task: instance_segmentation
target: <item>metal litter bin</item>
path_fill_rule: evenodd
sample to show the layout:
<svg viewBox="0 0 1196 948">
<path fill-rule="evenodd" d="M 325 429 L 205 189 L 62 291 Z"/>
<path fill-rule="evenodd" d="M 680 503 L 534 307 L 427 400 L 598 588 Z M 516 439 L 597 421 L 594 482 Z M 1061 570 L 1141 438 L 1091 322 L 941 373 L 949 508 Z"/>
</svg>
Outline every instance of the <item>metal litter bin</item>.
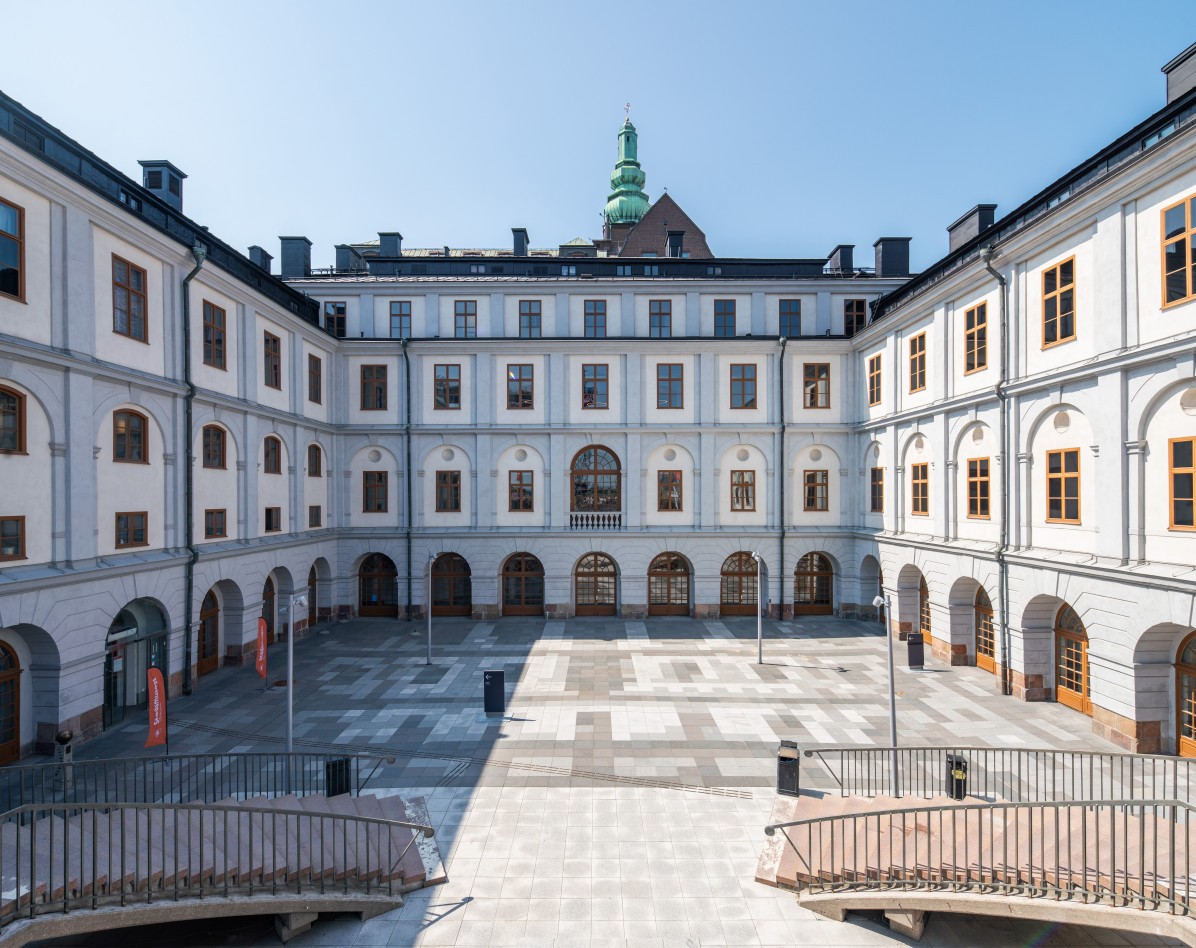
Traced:
<svg viewBox="0 0 1196 948">
<path fill-rule="evenodd" d="M 968 762 L 963 756 L 955 754 L 946 754 L 946 783 L 947 795 L 954 800 L 961 801 L 967 796 L 967 784 Z"/>
<path fill-rule="evenodd" d="M 325 765 L 325 796 L 331 797 L 350 793 L 352 788 L 352 759 L 345 757 L 327 761 Z M 292 763 L 288 761 L 288 767 Z"/>
<path fill-rule="evenodd" d="M 912 669 L 922 669 L 924 666 L 924 639 L 922 633 L 918 632 L 909 632 L 907 639 L 907 645 L 908 667 Z"/>
<path fill-rule="evenodd" d="M 800 752 L 795 742 L 791 741 L 782 741 L 778 750 L 777 761 L 777 792 L 784 795 L 795 796 L 800 796 L 799 778 Z"/>
</svg>

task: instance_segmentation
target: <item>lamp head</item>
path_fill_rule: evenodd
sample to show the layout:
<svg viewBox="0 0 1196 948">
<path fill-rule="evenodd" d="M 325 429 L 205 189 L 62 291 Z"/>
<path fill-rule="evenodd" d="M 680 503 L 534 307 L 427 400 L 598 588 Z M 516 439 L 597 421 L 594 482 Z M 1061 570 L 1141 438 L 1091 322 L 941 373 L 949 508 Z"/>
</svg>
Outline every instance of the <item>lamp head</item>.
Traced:
<svg viewBox="0 0 1196 948">
<path fill-rule="evenodd" d="M 879 609 L 885 607 L 885 600 L 883 596 L 877 595 L 874 599 L 872 603 L 875 608 Z"/>
<path fill-rule="evenodd" d="M 293 601 L 296 608 L 303 608 L 307 606 L 308 603 L 306 594 L 302 594 L 294 597 Z"/>
<path fill-rule="evenodd" d="M 752 558 L 755 562 L 759 563 L 763 560 L 761 556 L 757 551 L 752 551 L 750 554 Z"/>
</svg>

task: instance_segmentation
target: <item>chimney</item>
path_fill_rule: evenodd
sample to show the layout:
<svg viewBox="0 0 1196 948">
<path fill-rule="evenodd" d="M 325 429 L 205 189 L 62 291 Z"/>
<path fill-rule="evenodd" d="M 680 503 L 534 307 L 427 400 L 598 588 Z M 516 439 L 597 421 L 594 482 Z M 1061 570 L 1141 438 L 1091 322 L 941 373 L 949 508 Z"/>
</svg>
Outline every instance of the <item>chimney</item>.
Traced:
<svg viewBox="0 0 1196 948">
<path fill-rule="evenodd" d="M 684 230 L 669 230 L 667 233 L 667 257 L 680 258 L 683 252 Z"/>
<path fill-rule="evenodd" d="M 875 274 L 879 277 L 906 277 L 910 276 L 909 263 L 909 245 L 912 238 L 906 237 L 884 237 L 879 239 L 874 243 L 875 257 Z"/>
<path fill-rule="evenodd" d="M 269 254 L 261 246 L 254 245 L 249 248 L 249 256 L 252 262 L 268 274 L 271 272 L 271 266 L 273 257 Z"/>
<path fill-rule="evenodd" d="M 1196 87 L 1196 44 L 1195 42 L 1161 68 L 1166 77 L 1167 104 L 1169 104 Z"/>
<path fill-rule="evenodd" d="M 996 204 L 979 204 L 967 212 L 948 227 L 949 239 L 949 252 L 953 252 L 974 238 L 988 230 L 994 223 Z"/>
<path fill-rule="evenodd" d="M 529 238 L 528 231 L 524 228 L 512 228 L 513 242 L 513 254 L 517 257 L 524 257 L 528 256 L 529 248 Z"/>
<path fill-rule="evenodd" d="M 301 236 L 280 236 L 281 250 L 280 276 L 284 279 L 302 279 L 311 275 L 311 249 L 312 243 L 308 238 Z"/>
<path fill-rule="evenodd" d="M 403 238 L 402 234 L 398 232 L 379 232 L 379 256 L 384 257 L 397 257 L 402 255 L 401 246 Z"/>
<path fill-rule="evenodd" d="M 343 244 L 335 246 L 335 270 L 340 271 L 355 272 L 367 270 L 364 258 L 352 245 Z"/>
<path fill-rule="evenodd" d="M 854 245 L 838 245 L 829 253 L 826 266 L 828 270 L 849 274 L 854 273 L 853 256 Z"/>
<path fill-rule="evenodd" d="M 182 180 L 188 176 L 169 162 L 164 160 L 143 160 L 139 162 L 143 169 L 143 186 L 169 205 L 181 213 L 183 209 Z"/>
</svg>

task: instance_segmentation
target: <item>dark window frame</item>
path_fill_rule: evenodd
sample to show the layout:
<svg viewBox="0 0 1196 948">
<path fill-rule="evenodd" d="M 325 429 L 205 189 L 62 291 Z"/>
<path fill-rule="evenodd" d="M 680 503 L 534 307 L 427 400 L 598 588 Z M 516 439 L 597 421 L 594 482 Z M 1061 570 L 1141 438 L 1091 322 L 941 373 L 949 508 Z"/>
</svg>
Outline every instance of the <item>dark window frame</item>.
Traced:
<svg viewBox="0 0 1196 948">
<path fill-rule="evenodd" d="M 461 471 L 457 470 L 438 471 L 435 474 L 435 513 L 461 513 Z"/>
<path fill-rule="evenodd" d="M 657 391 L 656 408 L 662 410 L 680 410 L 684 408 L 684 363 L 657 363 Z M 676 369 L 676 376 L 672 373 Z M 674 405 L 674 396 L 677 401 Z"/>
<path fill-rule="evenodd" d="M 281 475 L 283 467 L 281 463 L 283 451 L 282 442 L 280 438 L 274 435 L 267 435 L 263 441 L 263 455 L 262 465 L 264 474 Z"/>
<path fill-rule="evenodd" d="M 227 470 L 227 444 L 228 434 L 222 426 L 214 424 L 208 424 L 203 426 L 201 433 L 201 451 L 202 465 L 203 469 L 222 470 Z"/>
<path fill-rule="evenodd" d="M 308 401 L 315 404 L 322 404 L 322 358 L 308 352 Z"/>
<path fill-rule="evenodd" d="M 324 301 L 322 310 L 324 318 L 324 329 L 337 338 L 345 338 L 347 331 L 347 305 L 345 301 Z"/>
<path fill-rule="evenodd" d="M 150 426 L 148 416 L 141 412 L 130 409 L 120 409 L 113 412 L 113 461 L 119 463 L 149 464 L 150 440 Z M 123 416 L 126 419 L 139 419 L 141 427 L 141 435 L 138 457 L 132 456 L 133 450 L 132 432 L 127 425 L 123 434 L 120 429 L 120 420 Z"/>
<path fill-rule="evenodd" d="M 24 515 L 0 516 L 0 562 L 24 560 L 28 558 L 27 547 L 26 519 Z M 3 552 L 3 524 L 17 524 L 16 539 L 18 547 L 16 553 L 7 554 Z"/>
<path fill-rule="evenodd" d="M 454 300 L 454 338 L 477 338 L 477 300 Z"/>
<path fill-rule="evenodd" d="M 803 363 L 803 408 L 821 410 L 831 408 L 831 363 Z"/>
<path fill-rule="evenodd" d="M 213 508 L 204 510 L 204 539 L 227 538 L 227 508 Z"/>
<path fill-rule="evenodd" d="M 359 371 L 360 407 L 361 411 L 386 411 L 388 407 L 388 366 L 384 364 L 362 364 Z"/>
<path fill-rule="evenodd" d="M 226 359 L 226 339 L 227 315 L 224 309 L 204 299 L 202 305 L 203 309 L 202 324 L 202 353 L 203 364 L 227 372 Z"/>
<path fill-rule="evenodd" d="M 804 469 L 803 474 L 803 512 L 829 512 L 829 469 Z"/>
<path fill-rule="evenodd" d="M 756 512 L 756 488 L 755 479 L 756 471 L 752 469 L 738 469 L 730 471 L 730 506 L 731 512 Z"/>
<path fill-rule="evenodd" d="M 433 375 L 433 410 L 461 410 L 462 381 L 460 364 L 435 364 Z M 455 404 L 450 403 L 450 398 L 454 393 L 455 382 Z M 441 369 L 445 370 L 442 378 Z"/>
<path fill-rule="evenodd" d="M 121 511 L 115 513 L 115 549 L 125 549 L 149 546 L 148 511 Z M 127 538 L 126 542 L 121 542 L 121 519 L 126 518 L 125 531 Z M 138 530 L 135 518 L 141 518 L 140 532 L 143 537 L 140 541 L 135 540 Z"/>
<path fill-rule="evenodd" d="M 281 338 L 267 330 L 263 330 L 263 353 L 264 383 L 267 387 L 280 391 L 282 390 L 281 349 Z"/>
<path fill-rule="evenodd" d="M 666 299 L 649 300 L 649 338 L 672 338 L 672 300 Z"/>
<path fill-rule="evenodd" d="M 780 299 L 778 303 L 778 325 L 779 335 L 788 338 L 794 338 L 801 335 L 801 299 Z"/>
<path fill-rule="evenodd" d="M 3 413 L 0 418 L 13 420 L 11 425 L 6 425 L 6 429 L 12 433 L 13 447 L 6 447 L 0 446 L 0 454 L 17 455 L 27 454 L 26 445 L 27 432 L 26 397 L 22 392 L 7 386 L 0 386 L 0 396 L 13 399 L 13 411 Z"/>
<path fill-rule="evenodd" d="M 528 411 L 534 409 L 534 364 L 526 363 L 507 363 L 506 368 L 506 381 L 507 387 L 506 408 L 510 411 Z M 511 377 L 514 370 L 515 376 Z"/>
<path fill-rule="evenodd" d="M 264 533 L 277 533 L 282 531 L 281 520 L 281 506 L 264 507 Z M 272 521 L 274 524 L 273 528 L 271 525 Z"/>
<path fill-rule="evenodd" d="M 113 333 L 149 345 L 148 332 L 148 271 L 114 253 L 112 257 Z M 141 300 L 141 331 L 138 335 L 134 330 L 134 307 L 133 303 L 136 298 Z M 122 330 L 119 326 L 119 318 L 121 311 L 119 307 L 119 293 L 123 290 L 126 294 L 127 305 L 124 313 L 126 328 Z M 118 277 L 117 270 L 118 262 L 126 268 L 127 278 L 123 283 Z M 141 274 L 141 290 L 136 289 L 133 283 L 134 274 Z"/>
<path fill-rule="evenodd" d="M 508 512 L 534 512 L 534 470 L 509 470 L 508 475 Z"/>
<path fill-rule="evenodd" d="M 384 470 L 362 471 L 363 502 L 362 507 L 362 513 L 389 513 L 389 497 L 388 493 L 389 485 L 388 471 Z"/>
<path fill-rule="evenodd" d="M 407 300 L 391 301 L 389 306 L 390 324 L 390 338 L 411 339 L 412 322 L 411 301 Z M 400 320 L 398 324 L 399 331 L 396 335 L 396 319 Z"/>
<path fill-rule="evenodd" d="M 733 363 L 729 366 L 730 372 L 729 384 L 730 400 L 730 409 L 735 410 L 757 410 L 757 374 L 758 366 L 754 363 Z M 737 379 L 737 369 L 739 375 Z"/>
<path fill-rule="evenodd" d="M 733 299 L 714 299 L 714 330 L 713 334 L 715 338 L 732 338 L 736 336 L 736 329 L 737 301 Z"/>
<path fill-rule="evenodd" d="M 0 289 L 0 295 L 21 302 L 26 302 L 25 229 L 25 209 L 21 206 L 0 197 L 0 204 L 15 211 L 17 220 L 16 226 L 17 230 L 16 234 L 11 234 L 7 231 L 0 231 L 0 240 L 11 241 L 16 247 L 17 266 L 16 271 L 16 293 Z"/>
<path fill-rule="evenodd" d="M 519 338 L 541 338 L 542 320 L 542 300 L 519 300 Z"/>
<path fill-rule="evenodd" d="M 583 300 L 583 334 L 585 338 L 607 338 L 607 300 Z"/>
<path fill-rule="evenodd" d="M 683 512 L 683 472 L 679 469 L 662 469 L 657 471 L 657 512 Z"/>
</svg>

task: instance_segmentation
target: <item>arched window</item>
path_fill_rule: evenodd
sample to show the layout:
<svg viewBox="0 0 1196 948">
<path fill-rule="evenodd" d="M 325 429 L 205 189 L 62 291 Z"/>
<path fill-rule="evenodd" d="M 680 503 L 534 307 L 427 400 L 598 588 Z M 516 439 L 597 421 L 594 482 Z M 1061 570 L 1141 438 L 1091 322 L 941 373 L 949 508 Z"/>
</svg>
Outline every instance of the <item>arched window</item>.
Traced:
<svg viewBox="0 0 1196 948">
<path fill-rule="evenodd" d="M 469 616 L 472 611 L 472 594 L 471 571 L 467 561 L 456 553 L 447 553 L 439 556 L 432 565 L 432 614 L 444 616 Z"/>
<path fill-rule="evenodd" d="M 281 464 L 282 448 L 280 439 L 273 436 L 267 436 L 264 442 L 264 455 L 263 468 L 265 474 L 281 474 Z"/>
<path fill-rule="evenodd" d="M 322 477 L 322 452 L 319 444 L 312 444 L 308 446 L 307 457 L 307 477 Z"/>
<path fill-rule="evenodd" d="M 927 584 L 924 577 L 920 579 L 919 594 L 918 630 L 922 635 L 925 644 L 929 645 L 933 641 L 930 600 Z"/>
<path fill-rule="evenodd" d="M 545 581 L 543 564 L 534 555 L 523 553 L 516 553 L 506 560 L 502 572 L 503 615 L 519 615 L 540 616 L 544 614 Z"/>
<path fill-rule="evenodd" d="M 26 449 L 25 399 L 22 394 L 10 388 L 0 387 L 0 453 L 24 453 Z"/>
<path fill-rule="evenodd" d="M 1183 757 L 1196 757 L 1196 631 L 1192 631 L 1181 643 L 1176 654 L 1177 722 L 1177 753 Z"/>
<path fill-rule="evenodd" d="M 584 556 L 579 560 L 575 569 L 575 584 L 576 612 L 578 616 L 616 616 L 618 575 L 615 562 L 604 553 L 592 553 Z"/>
<path fill-rule="evenodd" d="M 592 446 L 584 449 L 575 456 L 572 466 L 572 490 L 571 511 L 576 512 L 616 513 L 621 511 L 621 489 L 618 459 L 610 450 L 599 446 Z"/>
<path fill-rule="evenodd" d="M 219 668 L 219 626 L 220 606 L 214 590 L 209 590 L 201 606 L 197 648 L 197 676 L 203 676 Z"/>
<path fill-rule="evenodd" d="M 980 669 L 995 673 L 996 669 L 995 656 L 995 636 L 993 622 L 993 611 L 991 602 L 984 588 L 980 587 L 977 591 L 974 604 L 975 618 L 974 622 L 976 666 Z"/>
<path fill-rule="evenodd" d="M 225 469 L 227 465 L 226 444 L 226 431 L 217 425 L 207 425 L 202 428 L 202 464 L 203 468 Z"/>
<path fill-rule="evenodd" d="M 758 608 L 758 565 L 749 552 L 738 552 L 733 554 L 724 561 L 721 571 L 721 596 L 720 613 L 724 615 L 755 615 Z"/>
<path fill-rule="evenodd" d="M 1088 672 L 1087 649 L 1088 640 L 1085 628 L 1078 616 L 1068 604 L 1064 603 L 1057 614 L 1055 624 L 1055 669 L 1056 701 L 1091 716 L 1090 686 Z"/>
<path fill-rule="evenodd" d="M 148 456 L 148 423 L 146 417 L 138 412 L 124 410 L 113 413 L 113 461 L 123 462 L 146 463 Z"/>
<path fill-rule="evenodd" d="M 821 615 L 833 615 L 833 567 L 829 557 L 820 553 L 806 553 L 798 562 L 794 576 L 794 614 Z"/>
<path fill-rule="evenodd" d="M 15 652 L 8 644 L 0 643 L 0 766 L 20 758 L 20 666 Z"/>
<path fill-rule="evenodd" d="M 681 555 L 670 553 L 663 553 L 654 558 L 649 567 L 648 575 L 649 585 L 649 606 L 648 610 L 650 615 L 688 615 L 690 610 L 690 570 L 687 562 Z"/>
</svg>

